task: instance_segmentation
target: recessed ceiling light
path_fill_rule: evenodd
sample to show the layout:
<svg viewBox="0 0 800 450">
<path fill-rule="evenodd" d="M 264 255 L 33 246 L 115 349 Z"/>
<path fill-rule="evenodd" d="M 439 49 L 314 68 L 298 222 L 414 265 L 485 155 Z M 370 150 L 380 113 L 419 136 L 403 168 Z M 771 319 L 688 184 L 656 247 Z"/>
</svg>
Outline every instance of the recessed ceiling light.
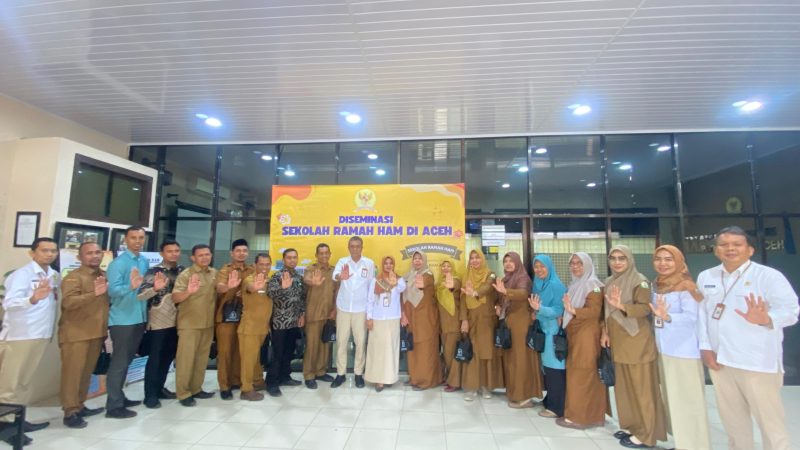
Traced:
<svg viewBox="0 0 800 450">
<path fill-rule="evenodd" d="M 383 169 L 378 169 L 374 172 L 379 176 L 382 176 L 386 174 L 386 171 Z"/>
<path fill-rule="evenodd" d="M 216 128 L 222 126 L 222 122 L 218 119 L 213 117 L 209 117 L 205 119 L 205 124 L 210 127 Z"/>
<path fill-rule="evenodd" d="M 284 171 L 284 174 L 289 177 L 291 177 L 295 176 L 295 172 L 293 170 L 289 169 L 288 169 Z"/>
<path fill-rule="evenodd" d="M 662 152 L 669 151 L 671 148 L 671 146 L 667 145 L 662 145 L 657 148 L 657 151 Z"/>
<path fill-rule="evenodd" d="M 548 152 L 547 148 L 541 147 L 542 148 L 537 148 L 535 151 L 536 154 L 544 154 Z"/>
<path fill-rule="evenodd" d="M 265 154 L 261 156 L 261 159 L 266 161 L 270 161 L 274 158 L 271 155 Z"/>
<path fill-rule="evenodd" d="M 748 102 L 739 108 L 741 111 L 746 113 L 753 112 L 762 108 L 763 106 L 762 102 L 756 101 L 750 101 L 752 102 Z"/>
<path fill-rule="evenodd" d="M 505 183 L 500 186 L 505 189 L 510 188 L 510 184 L 509 183 Z"/>
<path fill-rule="evenodd" d="M 653 142 L 655 143 L 650 143 L 649 146 L 652 147 L 658 147 L 660 144 L 657 142 Z"/>
<path fill-rule="evenodd" d="M 529 171 L 529 168 L 527 166 L 523 166 L 518 168 L 518 172 L 523 173 L 525 173 Z"/>
<path fill-rule="evenodd" d="M 194 115 L 196 116 L 195 117 L 199 119 L 203 119 L 203 120 L 208 118 L 208 116 L 206 114 L 198 113 Z"/>
<path fill-rule="evenodd" d="M 586 184 L 586 187 L 591 188 L 597 187 L 595 186 L 598 185 L 594 182 L 591 182 Z"/>
<path fill-rule="evenodd" d="M 572 114 L 574 115 L 578 115 L 579 116 L 587 114 L 591 112 L 591 107 L 588 105 L 576 103 L 568 106 L 568 109 L 572 110 Z"/>
<path fill-rule="evenodd" d="M 374 153 L 371 153 L 367 155 L 368 159 L 373 160 L 374 160 L 378 159 L 378 155 Z"/>
<path fill-rule="evenodd" d="M 132 190 L 134 191 L 138 191 L 141 189 L 137 187 L 132 187 Z"/>
<path fill-rule="evenodd" d="M 731 105 L 737 108 L 739 108 L 743 106 L 747 103 L 749 103 L 745 100 L 741 100 L 734 103 Z"/>
<path fill-rule="evenodd" d="M 613 160 L 612 165 L 619 165 L 622 163 L 619 161 L 614 161 Z"/>
<path fill-rule="evenodd" d="M 512 168 L 518 167 L 521 165 L 517 163 L 511 165 Z"/>
<path fill-rule="evenodd" d="M 625 171 L 630 170 L 632 169 L 632 165 L 627 163 L 619 165 L 618 169 L 621 170 Z"/>
</svg>

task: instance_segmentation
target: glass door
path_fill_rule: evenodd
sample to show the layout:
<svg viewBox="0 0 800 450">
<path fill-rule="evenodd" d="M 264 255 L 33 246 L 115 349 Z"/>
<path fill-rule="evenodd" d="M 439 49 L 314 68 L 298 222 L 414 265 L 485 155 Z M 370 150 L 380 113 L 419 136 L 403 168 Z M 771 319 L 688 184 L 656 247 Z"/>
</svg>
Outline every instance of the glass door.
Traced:
<svg viewBox="0 0 800 450">
<path fill-rule="evenodd" d="M 466 245 L 464 259 L 464 266 L 458 270 L 462 276 L 465 272 L 469 253 L 472 249 L 480 248 L 486 256 L 489 268 L 498 276 L 502 277 L 503 272 L 502 261 L 503 256 L 508 252 L 514 251 L 520 254 L 529 273 L 531 272 L 530 255 L 531 244 L 530 239 L 530 223 L 528 217 L 495 218 L 491 217 L 469 217 L 466 221 Z"/>
</svg>

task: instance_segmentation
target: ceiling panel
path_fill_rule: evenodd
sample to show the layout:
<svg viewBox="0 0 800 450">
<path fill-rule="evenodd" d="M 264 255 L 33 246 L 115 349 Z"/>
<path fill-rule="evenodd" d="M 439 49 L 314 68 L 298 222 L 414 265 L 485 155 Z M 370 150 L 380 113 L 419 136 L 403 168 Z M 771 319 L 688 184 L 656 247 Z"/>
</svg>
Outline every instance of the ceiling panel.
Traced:
<svg viewBox="0 0 800 450">
<path fill-rule="evenodd" d="M 0 70 L 0 92 L 129 142 L 283 141 L 436 137 L 440 136 L 705 129 L 800 127 L 797 75 L 800 71 L 800 3 L 794 0 L 761 1 L 691 0 L 564 0 L 503 2 L 480 0 L 275 1 L 249 0 L 7 0 L 0 4 L 0 48 L 5 58 Z M 760 113 L 742 117 L 729 105 L 750 96 L 767 104 Z M 211 130 L 193 116 L 197 112 L 219 117 L 225 125 Z M 594 112 L 584 117 L 573 116 L 566 106 L 578 102 L 591 104 Z M 357 126 L 346 125 L 340 111 L 358 112 L 365 119 Z"/>
</svg>

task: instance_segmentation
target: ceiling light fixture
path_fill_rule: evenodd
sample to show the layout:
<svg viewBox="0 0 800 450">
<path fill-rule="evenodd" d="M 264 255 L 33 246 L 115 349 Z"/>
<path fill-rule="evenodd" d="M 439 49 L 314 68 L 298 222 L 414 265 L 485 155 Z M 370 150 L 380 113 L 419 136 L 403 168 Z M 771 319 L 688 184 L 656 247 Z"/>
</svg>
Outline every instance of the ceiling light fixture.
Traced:
<svg viewBox="0 0 800 450">
<path fill-rule="evenodd" d="M 261 159 L 266 161 L 270 161 L 274 158 L 271 155 L 265 154 L 261 156 Z"/>
<path fill-rule="evenodd" d="M 209 117 L 205 119 L 204 123 L 208 126 L 213 128 L 217 128 L 221 126 L 222 126 L 222 122 L 218 119 L 213 117 Z"/>
<path fill-rule="evenodd" d="M 206 114 L 198 113 L 194 115 L 196 118 L 201 119 L 203 120 L 208 118 L 208 116 Z"/>
<path fill-rule="evenodd" d="M 374 160 L 378 159 L 378 155 L 374 153 L 371 153 L 367 155 L 368 159 L 373 160 Z"/>
<path fill-rule="evenodd" d="M 661 145 L 663 146 L 659 146 L 657 149 L 658 152 L 662 152 L 669 151 L 671 148 L 671 146 L 667 145 Z"/>
<path fill-rule="evenodd" d="M 527 166 L 523 166 L 518 168 L 518 172 L 522 173 L 526 173 L 530 170 L 529 169 Z"/>
<path fill-rule="evenodd" d="M 738 108 L 740 112 L 744 113 L 748 113 L 756 111 L 763 107 L 763 103 L 759 101 L 755 100 L 739 100 L 731 105 Z"/>
<path fill-rule="evenodd" d="M 535 151 L 536 154 L 546 154 L 548 151 L 548 149 L 544 147 L 539 147 L 541 148 L 537 148 Z"/>
<path fill-rule="evenodd" d="M 624 171 L 631 170 L 633 166 L 631 164 L 627 163 L 619 165 L 618 169 Z"/>
<path fill-rule="evenodd" d="M 592 188 L 596 187 L 597 184 L 594 182 L 589 182 L 591 183 L 587 183 L 586 186 L 588 188 Z"/>
<path fill-rule="evenodd" d="M 574 115 L 581 116 L 590 113 L 592 110 L 590 106 L 588 105 L 576 103 L 568 106 L 568 109 L 572 110 L 572 114 Z"/>
<path fill-rule="evenodd" d="M 346 111 L 341 111 L 339 114 L 344 117 L 345 121 L 349 123 L 350 124 L 356 124 L 360 123 L 362 119 L 360 115 Z"/>
<path fill-rule="evenodd" d="M 284 172 L 285 175 L 289 177 L 291 177 L 295 176 L 295 172 L 294 171 L 290 169 L 286 169 Z"/>
<path fill-rule="evenodd" d="M 378 169 L 374 172 L 379 176 L 382 176 L 386 174 L 386 171 L 383 169 Z"/>
<path fill-rule="evenodd" d="M 500 186 L 504 189 L 506 189 L 510 188 L 510 184 L 509 183 L 505 183 Z"/>
</svg>

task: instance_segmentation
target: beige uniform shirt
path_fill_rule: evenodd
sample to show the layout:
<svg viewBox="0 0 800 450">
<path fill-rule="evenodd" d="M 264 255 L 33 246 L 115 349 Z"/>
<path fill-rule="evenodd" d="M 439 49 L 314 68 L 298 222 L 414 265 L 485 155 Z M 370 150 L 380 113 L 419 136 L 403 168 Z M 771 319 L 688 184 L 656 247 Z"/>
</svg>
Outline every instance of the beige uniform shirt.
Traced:
<svg viewBox="0 0 800 450">
<path fill-rule="evenodd" d="M 192 275 L 197 274 L 200 278 L 200 285 L 199 290 L 177 305 L 178 312 L 177 319 L 177 329 L 199 329 L 212 328 L 214 324 L 214 319 L 216 292 L 216 269 L 210 267 L 203 269 L 195 264 L 181 273 L 176 279 L 173 293 L 186 291 Z"/>
</svg>

